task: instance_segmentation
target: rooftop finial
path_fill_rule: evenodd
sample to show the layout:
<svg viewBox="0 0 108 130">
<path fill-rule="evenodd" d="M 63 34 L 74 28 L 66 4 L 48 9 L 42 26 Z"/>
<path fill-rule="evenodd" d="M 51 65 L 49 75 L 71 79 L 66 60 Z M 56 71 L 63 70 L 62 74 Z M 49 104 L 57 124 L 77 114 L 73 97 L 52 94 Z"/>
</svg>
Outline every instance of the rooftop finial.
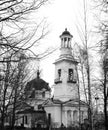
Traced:
<svg viewBox="0 0 108 130">
<path fill-rule="evenodd" d="M 40 76 L 40 72 L 38 68 L 37 73 L 37 77 L 39 80 Z"/>
<path fill-rule="evenodd" d="M 60 34 L 60 37 L 68 35 L 68 36 L 73 37 L 70 33 L 69 30 L 68 32 L 66 27 L 65 30 L 62 34 L 61 36 Z"/>
</svg>

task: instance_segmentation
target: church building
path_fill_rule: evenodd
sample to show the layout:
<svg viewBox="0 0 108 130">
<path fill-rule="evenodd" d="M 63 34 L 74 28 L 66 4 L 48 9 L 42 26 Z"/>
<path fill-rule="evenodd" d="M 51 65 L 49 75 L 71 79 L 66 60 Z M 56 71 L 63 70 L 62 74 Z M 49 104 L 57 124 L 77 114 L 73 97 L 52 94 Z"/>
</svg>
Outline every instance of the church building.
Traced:
<svg viewBox="0 0 108 130">
<path fill-rule="evenodd" d="M 74 126 L 78 126 L 79 124 L 79 115 L 80 113 L 81 124 L 87 117 L 87 104 L 83 101 L 79 100 L 78 89 L 79 85 L 78 87 L 77 68 L 78 63 L 77 61 L 74 57 L 72 53 L 71 41 L 73 36 L 70 33 L 66 28 L 65 30 L 60 36 L 61 42 L 60 51 L 60 55 L 56 61 L 54 62 L 55 66 L 55 73 L 54 86 L 53 84 L 54 90 L 54 94 L 52 99 L 51 97 L 51 93 L 50 89 L 49 84 L 42 79 L 40 77 L 40 73 L 41 72 L 37 71 L 37 77 L 27 83 L 26 88 L 25 95 L 27 96 L 26 99 L 27 99 L 25 105 L 23 104 L 25 103 L 22 104 L 24 107 L 18 111 L 18 116 L 20 117 L 17 122 L 17 125 L 23 124 L 23 126 L 28 127 L 37 127 L 37 125 L 42 124 L 43 126 L 48 125 L 49 125 L 54 128 L 57 128 L 63 126 L 67 127 Z"/>
<path fill-rule="evenodd" d="M 87 119 L 87 104 L 83 101 L 79 100 L 78 91 L 78 87 L 77 70 L 77 66 L 78 62 L 77 61 L 74 57 L 72 53 L 71 41 L 73 36 L 70 33 L 66 28 L 65 30 L 60 36 L 61 42 L 60 53 L 61 51 L 59 58 L 54 62 L 55 66 L 55 71 L 54 88 L 54 96 L 52 100 L 49 100 L 45 101 L 43 105 L 47 113 L 50 113 L 51 119 L 51 126 L 54 127 L 60 127 L 61 125 L 65 125 L 63 126 L 68 127 L 74 125 L 78 125 L 79 121 L 79 103 L 80 105 L 80 110 L 81 122 L 83 122 L 86 117 Z"/>
</svg>

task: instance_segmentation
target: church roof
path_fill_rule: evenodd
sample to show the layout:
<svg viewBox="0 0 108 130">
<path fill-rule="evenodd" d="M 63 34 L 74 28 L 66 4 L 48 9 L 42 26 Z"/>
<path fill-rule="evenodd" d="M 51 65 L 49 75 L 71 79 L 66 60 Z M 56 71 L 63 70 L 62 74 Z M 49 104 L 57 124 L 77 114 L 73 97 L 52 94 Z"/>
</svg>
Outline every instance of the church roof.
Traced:
<svg viewBox="0 0 108 130">
<path fill-rule="evenodd" d="M 19 110 L 26 109 L 33 109 L 35 108 L 29 105 L 29 104 L 24 101 L 20 102 L 19 101 L 16 105 L 16 106 Z"/>
<path fill-rule="evenodd" d="M 43 111 L 37 110 L 37 111 L 33 109 L 23 109 L 25 110 L 18 111 L 17 114 L 24 114 L 37 113 L 45 113 L 45 111 Z"/>
<path fill-rule="evenodd" d="M 55 105 L 59 104 L 57 105 L 64 103 L 60 100 L 58 99 L 54 99 L 52 98 L 50 99 L 51 98 L 47 99 L 44 103 L 43 101 L 42 107 L 43 106 L 49 105 L 47 106 L 52 105 L 57 104 Z"/>
<path fill-rule="evenodd" d="M 54 62 L 54 64 L 62 61 L 70 61 L 76 64 L 78 64 L 77 58 L 76 60 L 73 56 L 68 55 L 64 55 L 62 56 Z"/>
<path fill-rule="evenodd" d="M 39 90 L 46 89 L 44 90 L 50 91 L 50 89 L 49 84 L 42 79 L 38 77 L 28 82 L 26 86 L 26 90 L 28 91 L 32 89 Z"/>
<path fill-rule="evenodd" d="M 64 103 L 62 101 L 58 99 L 54 99 L 53 102 L 53 103 L 58 104 Z"/>
<path fill-rule="evenodd" d="M 43 110 L 34 110 L 34 107 L 30 105 L 25 102 L 21 102 L 17 103 L 17 114 L 23 114 L 36 113 L 45 113 L 45 111 Z"/>
<path fill-rule="evenodd" d="M 80 101 L 77 99 L 71 99 L 63 103 L 65 105 L 70 105 L 75 106 L 79 105 L 79 102 L 81 106 L 87 106 L 87 103 L 81 100 Z"/>
</svg>

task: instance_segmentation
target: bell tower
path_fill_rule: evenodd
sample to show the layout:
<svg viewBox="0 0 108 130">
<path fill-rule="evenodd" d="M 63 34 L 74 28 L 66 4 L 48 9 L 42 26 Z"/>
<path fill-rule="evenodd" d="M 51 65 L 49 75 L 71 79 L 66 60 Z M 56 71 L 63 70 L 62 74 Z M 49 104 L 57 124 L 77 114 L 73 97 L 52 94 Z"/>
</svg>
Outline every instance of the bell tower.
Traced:
<svg viewBox="0 0 108 130">
<path fill-rule="evenodd" d="M 71 43 L 72 37 L 73 37 L 67 29 L 65 29 L 65 30 L 60 36 L 61 42 L 60 53 L 61 51 L 59 58 L 55 61 L 54 65 L 55 63 L 55 72 L 54 89 L 54 98 L 57 99 L 64 101 L 66 101 L 72 99 L 78 99 L 78 93 L 77 78 L 77 74 L 76 67 L 78 63 L 77 60 L 75 60 L 72 54 L 72 50 Z"/>
</svg>

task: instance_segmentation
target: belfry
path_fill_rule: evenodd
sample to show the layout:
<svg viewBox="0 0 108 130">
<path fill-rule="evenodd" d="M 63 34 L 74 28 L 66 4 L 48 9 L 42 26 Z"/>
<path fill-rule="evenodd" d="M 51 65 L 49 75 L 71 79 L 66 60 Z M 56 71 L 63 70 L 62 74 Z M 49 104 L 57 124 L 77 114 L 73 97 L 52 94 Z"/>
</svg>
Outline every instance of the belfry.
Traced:
<svg viewBox="0 0 108 130">
<path fill-rule="evenodd" d="M 54 65 L 55 63 L 55 77 L 54 84 L 55 82 L 54 87 L 55 91 L 54 92 L 54 97 L 55 99 L 59 99 L 63 101 L 66 101 L 70 99 L 78 99 L 78 93 L 77 76 L 77 65 L 78 63 L 76 59 L 75 60 L 72 54 L 72 52 L 71 41 L 73 36 L 71 35 L 69 31 L 68 32 L 66 28 L 65 31 L 61 34 L 63 35 L 60 35 L 61 42 L 60 53 L 61 51 L 59 58 L 55 61 Z"/>
</svg>

